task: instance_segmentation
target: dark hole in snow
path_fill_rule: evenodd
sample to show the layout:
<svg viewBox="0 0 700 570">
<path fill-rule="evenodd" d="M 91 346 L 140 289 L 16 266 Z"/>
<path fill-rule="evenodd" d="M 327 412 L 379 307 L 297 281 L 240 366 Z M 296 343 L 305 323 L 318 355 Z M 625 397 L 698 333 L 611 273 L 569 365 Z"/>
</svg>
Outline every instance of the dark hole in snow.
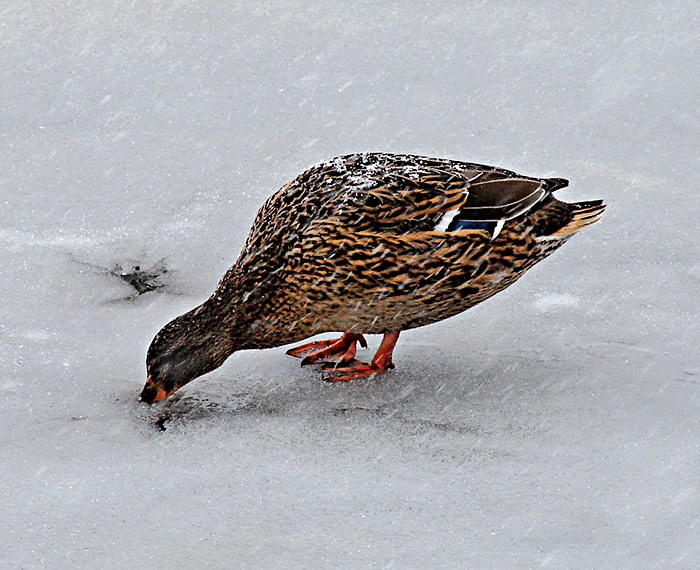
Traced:
<svg viewBox="0 0 700 570">
<path fill-rule="evenodd" d="M 171 417 L 170 414 L 165 414 L 161 415 L 155 422 L 155 426 L 161 431 L 167 431 L 166 422 L 170 421 Z"/>
<path fill-rule="evenodd" d="M 156 290 L 165 286 L 163 277 L 169 272 L 161 260 L 149 267 L 143 268 L 139 265 L 134 265 L 128 268 L 124 268 L 118 263 L 109 273 L 118 277 L 133 287 L 137 295 Z"/>
</svg>

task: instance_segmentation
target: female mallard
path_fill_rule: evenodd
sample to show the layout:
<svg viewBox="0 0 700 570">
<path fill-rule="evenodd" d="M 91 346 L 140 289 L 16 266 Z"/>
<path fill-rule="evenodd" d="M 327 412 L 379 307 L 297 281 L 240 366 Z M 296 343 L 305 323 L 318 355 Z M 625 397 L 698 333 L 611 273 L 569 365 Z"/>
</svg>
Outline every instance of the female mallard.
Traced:
<svg viewBox="0 0 700 570">
<path fill-rule="evenodd" d="M 555 199 L 551 193 L 569 183 L 561 178 L 540 179 L 523 176 L 501 168 L 443 159 L 391 154 L 365 153 L 343 156 L 308 169 L 269 198 L 258 213 L 239 259 L 221 280 L 214 294 L 198 307 L 168 323 L 154 338 L 147 352 L 148 378 L 140 399 L 148 404 L 165 398 L 194 379 L 218 367 L 236 350 L 274 347 L 298 341 L 323 332 L 344 331 L 339 339 L 311 342 L 287 351 L 290 355 L 303 358 L 302 364 L 319 363 L 325 380 L 350 380 L 393 368 L 392 353 L 400 331 L 436 322 L 464 311 L 509 286 L 536 263 L 549 255 L 578 230 L 599 220 L 605 208 L 601 200 L 568 204 Z M 356 343 L 366 346 L 363 333 L 383 333 L 382 343 L 370 364 L 355 359 Z"/>
</svg>

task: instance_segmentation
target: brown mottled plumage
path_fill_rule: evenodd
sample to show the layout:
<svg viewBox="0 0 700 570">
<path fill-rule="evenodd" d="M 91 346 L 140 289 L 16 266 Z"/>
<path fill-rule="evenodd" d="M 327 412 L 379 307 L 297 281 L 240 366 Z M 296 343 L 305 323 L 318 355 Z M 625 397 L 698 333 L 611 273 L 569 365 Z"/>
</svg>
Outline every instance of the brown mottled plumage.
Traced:
<svg viewBox="0 0 700 570">
<path fill-rule="evenodd" d="M 563 244 L 574 233 L 599 219 L 605 207 L 601 201 L 567 204 L 554 198 L 552 192 L 567 185 L 567 180 L 530 178 L 499 168 L 444 159 L 365 152 L 337 158 L 306 170 L 268 199 L 258 213 L 240 257 L 222 279 L 213 295 L 203 304 L 166 325 L 154 338 L 147 355 L 148 380 L 140 398 L 149 403 L 162 399 L 195 378 L 218 367 L 235 350 L 281 346 L 327 331 L 344 331 L 340 339 L 305 344 L 287 353 L 304 358 L 304 363 L 325 363 L 325 379 L 342 380 L 364 376 L 392 367 L 391 352 L 400 331 L 436 322 L 464 311 L 509 286 L 528 269 Z M 355 344 L 367 333 L 384 333 L 385 338 L 371 365 L 355 360 Z"/>
</svg>

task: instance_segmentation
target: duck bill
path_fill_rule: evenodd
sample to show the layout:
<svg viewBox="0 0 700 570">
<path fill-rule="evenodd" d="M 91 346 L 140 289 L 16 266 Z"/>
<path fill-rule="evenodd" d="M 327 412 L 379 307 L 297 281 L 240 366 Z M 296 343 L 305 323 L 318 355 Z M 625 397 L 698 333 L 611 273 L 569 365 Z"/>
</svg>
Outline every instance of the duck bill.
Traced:
<svg viewBox="0 0 700 570">
<path fill-rule="evenodd" d="M 149 376 L 139 398 L 143 402 L 149 405 L 167 398 L 172 392 L 168 392 L 162 388 L 156 386 Z"/>
</svg>

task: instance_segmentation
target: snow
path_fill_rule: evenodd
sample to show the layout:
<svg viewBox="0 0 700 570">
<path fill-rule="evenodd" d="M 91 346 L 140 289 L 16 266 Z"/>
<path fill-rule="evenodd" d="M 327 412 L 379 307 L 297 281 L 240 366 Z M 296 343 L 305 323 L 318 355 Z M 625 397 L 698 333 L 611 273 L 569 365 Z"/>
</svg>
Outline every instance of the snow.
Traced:
<svg viewBox="0 0 700 570">
<path fill-rule="evenodd" d="M 0 11 L 0 300 L 4 311 L 0 327 L 0 568 L 419 568 L 694 569 L 700 567 L 700 414 L 698 184 L 699 8 L 687 2 L 521 2 L 320 3 L 290 2 L 55 2 L 23 0 L 6 3 Z M 457 318 L 403 334 L 395 353 L 396 369 L 379 378 L 340 385 L 325 384 L 278 349 L 237 353 L 223 367 L 188 386 L 167 405 L 147 407 L 135 401 L 143 384 L 145 349 L 161 325 L 204 300 L 241 249 L 254 214 L 265 197 L 310 165 L 342 154 L 374 150 L 432 155 L 498 165 L 530 175 L 565 176 L 572 184 L 560 196 L 571 201 L 602 198 L 610 205 L 601 222 L 588 228 L 508 290 Z M 115 271 L 167 267 L 162 288 L 139 296 Z"/>
</svg>

